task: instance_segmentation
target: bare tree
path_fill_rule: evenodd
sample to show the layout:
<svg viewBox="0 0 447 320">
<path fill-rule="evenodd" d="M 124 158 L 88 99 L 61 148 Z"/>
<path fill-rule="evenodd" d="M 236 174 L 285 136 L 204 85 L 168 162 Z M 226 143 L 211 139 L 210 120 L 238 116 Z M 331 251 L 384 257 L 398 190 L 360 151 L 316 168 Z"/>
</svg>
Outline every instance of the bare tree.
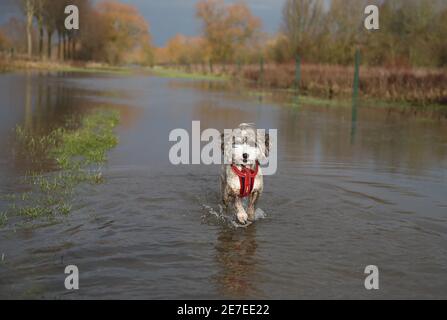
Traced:
<svg viewBox="0 0 447 320">
<path fill-rule="evenodd" d="M 303 53 L 312 43 L 318 37 L 324 32 L 324 21 L 325 15 L 323 3 L 323 0 L 287 0 L 283 8 L 283 23 L 282 28 L 283 32 L 288 38 L 295 53 Z"/>
<path fill-rule="evenodd" d="M 222 0 L 200 0 L 196 6 L 196 16 L 202 21 L 203 29 L 203 36 L 206 40 L 211 52 L 211 61 L 224 62 L 222 63 L 230 62 L 233 58 L 238 48 L 242 47 L 259 31 L 261 24 L 260 19 L 254 16 L 247 5 L 243 2 L 232 4 L 227 4 Z"/>
<path fill-rule="evenodd" d="M 44 1 L 43 14 L 43 21 L 45 28 L 47 32 L 47 55 L 48 59 L 51 59 L 52 45 L 52 41 L 54 33 L 56 29 L 57 16 L 61 13 L 57 11 L 61 8 L 52 1 L 46 0 L 41 0 Z"/>
<path fill-rule="evenodd" d="M 34 15 L 36 11 L 36 0 L 21 0 L 21 6 L 24 11 L 26 18 L 26 22 L 27 44 L 27 53 L 29 58 L 33 57 L 32 56 L 32 33 L 33 21 Z"/>
<path fill-rule="evenodd" d="M 42 59 L 43 58 L 43 54 L 44 34 L 44 11 L 46 8 L 46 4 L 49 0 L 35 0 L 35 10 L 34 14 L 37 21 L 38 31 L 39 36 L 38 45 L 38 49 L 39 55 Z"/>
</svg>

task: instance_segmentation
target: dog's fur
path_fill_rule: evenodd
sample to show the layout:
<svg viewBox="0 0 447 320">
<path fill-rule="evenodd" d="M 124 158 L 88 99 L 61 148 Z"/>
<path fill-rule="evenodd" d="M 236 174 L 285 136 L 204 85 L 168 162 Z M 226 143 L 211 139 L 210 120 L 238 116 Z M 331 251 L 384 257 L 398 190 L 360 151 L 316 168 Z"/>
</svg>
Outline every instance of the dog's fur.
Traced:
<svg viewBox="0 0 447 320">
<path fill-rule="evenodd" d="M 261 137 L 257 137 L 256 130 L 253 124 L 247 124 L 243 123 L 230 135 L 222 134 L 222 151 L 225 157 L 231 164 L 226 163 L 222 167 L 220 179 L 221 181 L 221 195 L 223 203 L 226 208 L 230 208 L 234 207 L 238 221 L 242 224 L 246 224 L 255 220 L 255 212 L 257 202 L 263 191 L 263 175 L 260 166 L 256 177 L 253 188 L 248 198 L 248 205 L 247 210 L 244 209 L 242 199 L 240 196 L 240 181 L 238 176 L 232 171 L 232 164 L 237 166 L 238 169 L 245 167 L 252 169 L 256 169 L 256 163 L 264 157 L 268 157 L 269 145 L 269 138 L 268 134 Z M 244 159 L 244 153 L 246 158 Z"/>
</svg>

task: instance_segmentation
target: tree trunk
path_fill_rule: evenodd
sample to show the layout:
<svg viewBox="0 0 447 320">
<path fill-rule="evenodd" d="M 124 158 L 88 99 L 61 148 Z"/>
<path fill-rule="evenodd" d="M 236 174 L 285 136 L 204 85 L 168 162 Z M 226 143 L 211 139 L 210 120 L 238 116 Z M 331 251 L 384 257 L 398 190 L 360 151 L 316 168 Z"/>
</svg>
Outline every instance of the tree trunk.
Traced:
<svg viewBox="0 0 447 320">
<path fill-rule="evenodd" d="M 44 49 L 43 51 L 44 35 L 44 31 L 43 26 L 40 22 L 39 27 L 39 54 L 40 58 L 43 58 L 44 54 L 43 55 Z"/>
<path fill-rule="evenodd" d="M 71 56 L 72 60 L 75 60 L 76 44 L 75 38 L 72 38 L 72 51 Z"/>
<path fill-rule="evenodd" d="M 57 54 L 58 60 L 62 60 L 62 44 L 61 33 L 62 32 L 58 31 L 58 43 Z"/>
<path fill-rule="evenodd" d="M 28 58 L 32 58 L 32 26 L 34 13 L 34 9 L 32 4 L 30 0 L 27 0 L 26 5 L 26 9 L 27 23 L 26 27 L 27 37 L 27 50 Z"/>
<path fill-rule="evenodd" d="M 48 60 L 51 60 L 52 56 L 51 54 L 52 52 L 52 40 L 53 30 L 47 30 L 47 54 Z"/>
<path fill-rule="evenodd" d="M 67 53 L 66 48 L 67 48 L 66 44 L 67 40 L 66 35 L 64 32 L 62 35 L 63 46 L 62 47 L 62 60 L 66 60 L 67 58 Z"/>
<path fill-rule="evenodd" d="M 64 37 L 64 60 L 68 60 L 70 59 L 69 55 L 70 39 L 66 34 Z"/>
<path fill-rule="evenodd" d="M 73 41 L 72 37 L 71 36 L 67 36 L 68 41 L 67 42 L 67 56 L 68 60 L 71 60 L 72 59 L 71 44 Z"/>
</svg>

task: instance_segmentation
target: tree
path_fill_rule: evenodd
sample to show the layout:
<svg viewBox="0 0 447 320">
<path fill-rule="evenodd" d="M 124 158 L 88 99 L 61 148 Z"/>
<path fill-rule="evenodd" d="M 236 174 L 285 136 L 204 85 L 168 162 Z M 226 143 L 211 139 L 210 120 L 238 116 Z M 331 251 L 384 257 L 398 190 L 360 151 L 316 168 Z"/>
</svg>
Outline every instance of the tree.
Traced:
<svg viewBox="0 0 447 320">
<path fill-rule="evenodd" d="M 126 63 L 131 64 L 144 64 L 149 65 L 153 63 L 154 56 L 148 24 L 145 19 L 141 16 L 136 8 L 114 1 L 102 1 L 93 6 L 85 6 L 84 13 L 82 7 L 79 8 L 82 16 L 82 26 L 76 36 L 72 38 L 71 46 L 75 45 L 77 47 L 75 59 L 88 60 L 92 60 L 116 64 Z"/>
<path fill-rule="evenodd" d="M 38 53 L 41 58 L 43 57 L 43 53 L 44 31 L 44 17 L 45 11 L 48 7 L 47 3 L 50 2 L 47 0 L 35 0 L 35 6 L 34 15 L 36 19 L 38 28 L 38 33 L 39 37 L 38 44 Z"/>
<path fill-rule="evenodd" d="M 372 2 L 365 0 L 332 0 L 330 8 L 326 18 L 329 37 L 328 41 L 329 45 L 328 47 L 330 55 L 328 58 L 329 62 L 336 63 L 348 64 L 353 62 L 356 48 L 360 46 L 363 43 L 366 36 L 366 30 L 364 27 L 364 10 L 367 4 Z"/>
<path fill-rule="evenodd" d="M 15 17 L 11 17 L 1 28 L 3 35 L 8 39 L 8 43 L 10 47 L 16 52 L 25 53 L 27 52 L 27 40 L 26 29 L 27 27 L 25 22 Z"/>
<path fill-rule="evenodd" d="M 385 0 L 380 3 L 381 27 L 381 31 L 377 33 L 370 33 L 366 35 L 367 57 L 369 63 L 382 65 L 385 64 L 394 66 L 398 65 L 403 66 L 436 66 L 440 64 L 440 49 L 445 42 L 445 38 L 440 31 L 445 24 L 441 17 L 443 10 L 446 10 L 446 3 L 438 0 Z"/>
<path fill-rule="evenodd" d="M 47 55 L 48 59 L 51 59 L 52 45 L 53 34 L 56 30 L 57 26 L 57 16 L 59 15 L 62 8 L 59 4 L 59 0 L 55 3 L 54 1 L 44 0 L 42 13 L 44 26 L 47 32 Z"/>
<path fill-rule="evenodd" d="M 447 39 L 447 7 L 441 11 L 436 20 L 436 27 L 437 25 L 436 33 L 436 37 L 435 48 L 437 55 L 437 64 L 439 67 L 443 67 L 447 66 L 447 41 L 444 39 Z"/>
<path fill-rule="evenodd" d="M 9 48 L 9 45 L 10 47 L 9 41 L 5 35 L 3 33 L 1 29 L 0 32 L 0 51 Z"/>
<path fill-rule="evenodd" d="M 291 49 L 290 43 L 288 39 L 284 34 L 280 33 L 273 38 L 268 40 L 265 45 L 267 57 L 268 59 L 277 63 L 284 63 L 291 60 L 293 53 Z"/>
<path fill-rule="evenodd" d="M 204 62 L 204 58 L 206 55 L 205 41 L 200 37 L 189 37 L 179 34 L 178 34 L 171 38 L 168 42 L 164 51 L 165 57 L 158 56 L 162 61 L 177 64 L 185 65 L 196 64 Z"/>
<path fill-rule="evenodd" d="M 325 31 L 325 14 L 322 0 L 287 0 L 283 8 L 283 20 L 282 31 L 287 38 L 294 53 L 307 56 L 311 56 L 310 52 L 315 43 Z"/>
<path fill-rule="evenodd" d="M 226 5 L 223 0 L 200 0 L 196 6 L 196 16 L 202 20 L 203 36 L 207 42 L 211 52 L 211 60 L 224 63 L 232 61 L 237 50 L 245 45 L 245 43 L 259 31 L 261 23 L 259 18 L 253 16 L 244 2 Z"/>
<path fill-rule="evenodd" d="M 69 44 L 69 56 L 73 59 L 77 59 L 77 48 L 80 44 L 81 38 L 82 33 L 86 33 L 91 32 L 91 29 L 84 27 L 84 23 L 87 17 L 91 16 L 94 10 L 94 8 L 92 4 L 92 0 L 71 0 L 71 4 L 76 5 L 79 10 L 80 23 L 83 27 L 78 30 L 70 30 L 67 32 Z M 92 27 L 95 28 L 94 24 Z"/>
<path fill-rule="evenodd" d="M 31 58 L 33 49 L 32 48 L 32 36 L 33 20 L 36 10 L 36 0 L 21 0 L 21 6 L 25 14 L 26 18 L 26 22 L 27 44 L 27 53 L 29 58 Z"/>
<path fill-rule="evenodd" d="M 139 45 L 140 45 L 139 40 L 148 41 L 149 39 L 148 24 L 135 7 L 114 1 L 104 1 L 98 4 L 98 9 L 103 16 L 108 32 L 104 35 L 107 43 L 107 55 L 106 59 L 109 63 L 118 64 L 123 62 L 125 54 Z"/>
</svg>

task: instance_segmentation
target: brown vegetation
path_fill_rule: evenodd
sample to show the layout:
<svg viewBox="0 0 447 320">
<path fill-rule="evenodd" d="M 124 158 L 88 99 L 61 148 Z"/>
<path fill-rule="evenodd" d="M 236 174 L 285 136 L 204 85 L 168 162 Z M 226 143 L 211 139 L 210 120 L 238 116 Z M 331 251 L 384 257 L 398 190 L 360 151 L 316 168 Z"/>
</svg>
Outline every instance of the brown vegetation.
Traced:
<svg viewBox="0 0 447 320">
<path fill-rule="evenodd" d="M 7 23 L 0 27 L 0 51 L 7 55 L 12 59 L 26 55 L 28 60 L 56 60 L 61 61 L 68 60 L 105 62 L 111 64 L 132 64 L 151 65 L 153 61 L 153 49 L 147 21 L 143 18 L 135 7 L 112 0 L 93 1 L 89 0 L 14 0 L 24 13 L 24 19 L 11 18 Z M 67 5 L 76 5 L 79 10 L 81 25 L 80 30 L 66 30 L 65 25 L 66 15 L 63 11 Z"/>
<path fill-rule="evenodd" d="M 257 20 L 244 5 L 224 5 L 222 0 L 200 0 L 197 6 L 197 16 L 202 23 L 202 37 L 190 38 L 178 34 L 165 48 L 158 48 L 156 62 L 170 66 L 184 66 L 184 71 L 232 75 L 269 88 L 290 89 L 295 88 L 295 60 L 298 55 L 304 63 L 301 68 L 300 93 L 328 98 L 348 98 L 352 96 L 355 51 L 359 49 L 361 53 L 360 92 L 363 97 L 391 101 L 407 102 L 420 105 L 431 104 L 447 104 L 447 40 L 447 23 L 447 4 L 439 0 L 383 0 L 377 1 L 355 0 L 331 0 L 328 8 L 322 0 L 286 0 L 283 9 L 283 20 L 280 32 L 271 38 L 261 34 Z M 380 11 L 380 31 L 367 31 L 363 25 L 365 16 L 363 12 L 366 4 L 378 4 Z M 245 35 L 242 39 L 235 35 Z"/>
<path fill-rule="evenodd" d="M 447 73 L 446 69 L 408 68 L 396 68 L 362 67 L 360 73 L 360 91 L 362 98 L 395 102 L 405 102 L 417 105 L 440 104 L 447 104 Z M 304 95 L 315 96 L 331 99 L 348 99 L 352 97 L 354 68 L 349 66 L 305 63 L 301 67 L 301 77 L 299 92 Z M 296 70 L 294 64 L 277 64 L 271 63 L 263 66 L 262 77 L 260 64 L 254 64 L 243 66 L 238 65 L 214 66 L 213 74 L 227 75 L 249 81 L 249 84 L 265 88 L 290 90 L 295 87 L 295 74 Z M 210 73 L 209 69 L 199 65 L 185 67 L 185 72 Z"/>
<path fill-rule="evenodd" d="M 40 59 L 57 60 L 96 61 L 115 65 L 126 64 L 153 65 L 154 59 L 157 64 L 184 68 L 188 72 L 232 75 L 269 88 L 295 89 L 295 59 L 298 55 L 304 63 L 301 68 L 300 93 L 328 98 L 349 98 L 352 94 L 354 52 L 360 48 L 362 59 L 360 78 L 360 92 L 363 97 L 391 101 L 403 101 L 422 105 L 434 103 L 447 105 L 447 23 L 447 4 L 441 0 L 332 0 L 325 4 L 324 0 L 286 0 L 283 9 L 283 21 L 278 35 L 268 36 L 261 32 L 261 21 L 251 13 L 247 5 L 242 2 L 227 3 L 223 0 L 197 0 L 196 15 L 203 27 L 199 36 L 189 37 L 179 34 L 169 40 L 165 48 L 152 48 L 148 24 L 135 8 L 117 1 L 105 0 L 94 2 L 90 0 L 16 0 L 25 12 L 24 20 L 12 19 L 0 29 L 0 51 L 7 58 L 22 57 L 31 49 L 32 60 Z M 63 27 L 65 15 L 61 13 L 66 4 L 78 4 L 83 23 L 80 31 L 68 31 Z M 365 4 L 377 4 L 380 9 L 380 31 L 370 32 L 363 27 Z"/>
</svg>

